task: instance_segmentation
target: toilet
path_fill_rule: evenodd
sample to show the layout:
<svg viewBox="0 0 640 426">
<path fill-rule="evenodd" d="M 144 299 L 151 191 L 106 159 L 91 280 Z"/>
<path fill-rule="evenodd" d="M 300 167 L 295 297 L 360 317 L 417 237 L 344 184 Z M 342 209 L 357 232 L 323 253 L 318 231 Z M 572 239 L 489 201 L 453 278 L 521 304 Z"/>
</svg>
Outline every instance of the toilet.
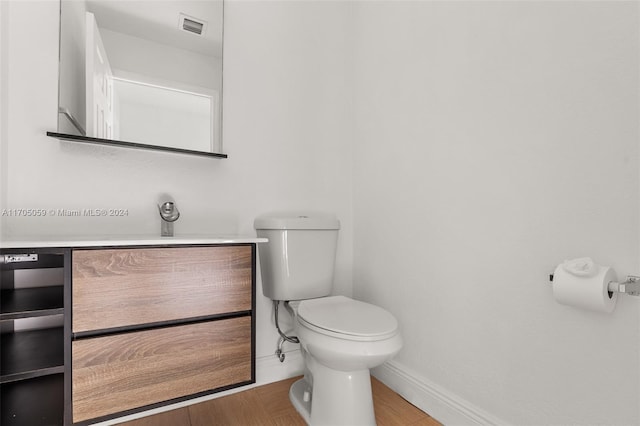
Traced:
<svg viewBox="0 0 640 426">
<path fill-rule="evenodd" d="M 254 226 L 259 237 L 268 238 L 268 243 L 258 245 L 264 296 L 276 301 L 288 301 L 294 315 L 294 331 L 300 343 L 305 367 L 304 377 L 293 384 L 289 393 L 291 402 L 309 425 L 376 425 L 371 390 L 370 369 L 384 363 L 398 353 L 402 346 L 402 340 L 395 317 L 383 308 L 342 296 L 331 296 L 337 241 L 340 224 L 335 216 L 326 214 L 285 214 L 263 215 L 255 219 Z"/>
</svg>

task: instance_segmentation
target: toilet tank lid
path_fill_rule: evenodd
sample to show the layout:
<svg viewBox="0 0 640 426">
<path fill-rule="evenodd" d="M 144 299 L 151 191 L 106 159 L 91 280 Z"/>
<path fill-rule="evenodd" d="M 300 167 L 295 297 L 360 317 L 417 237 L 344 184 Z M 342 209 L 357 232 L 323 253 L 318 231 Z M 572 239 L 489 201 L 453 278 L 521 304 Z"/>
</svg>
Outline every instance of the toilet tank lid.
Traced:
<svg viewBox="0 0 640 426">
<path fill-rule="evenodd" d="M 304 213 L 277 213 L 264 215 L 256 218 L 254 222 L 254 229 L 259 230 L 273 229 L 276 230 L 336 230 L 340 229 L 340 222 L 334 215 L 326 213 L 308 212 Z"/>
</svg>

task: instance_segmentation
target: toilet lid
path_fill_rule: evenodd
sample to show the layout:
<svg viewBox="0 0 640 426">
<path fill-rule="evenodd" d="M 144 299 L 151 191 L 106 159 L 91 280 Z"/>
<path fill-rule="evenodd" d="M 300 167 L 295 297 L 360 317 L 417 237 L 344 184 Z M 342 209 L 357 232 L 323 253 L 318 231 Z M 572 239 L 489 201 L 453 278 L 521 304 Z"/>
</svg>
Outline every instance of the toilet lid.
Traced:
<svg viewBox="0 0 640 426">
<path fill-rule="evenodd" d="M 357 339 L 376 340 L 390 337 L 396 333 L 398 326 L 397 321 L 393 315 L 380 307 L 341 296 L 335 296 L 301 301 L 298 309 L 298 319 L 321 332 L 325 330 L 330 334 L 336 333 L 342 335 L 346 338 L 352 336 Z"/>
</svg>

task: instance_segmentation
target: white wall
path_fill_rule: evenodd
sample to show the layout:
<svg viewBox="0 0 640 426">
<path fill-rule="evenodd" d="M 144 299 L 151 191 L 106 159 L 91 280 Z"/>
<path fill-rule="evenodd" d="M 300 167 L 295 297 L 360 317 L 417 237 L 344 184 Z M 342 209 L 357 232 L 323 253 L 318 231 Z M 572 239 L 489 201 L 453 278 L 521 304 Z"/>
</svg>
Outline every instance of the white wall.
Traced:
<svg viewBox="0 0 640 426">
<path fill-rule="evenodd" d="M 197 94 L 123 80 L 113 79 L 114 101 L 114 133 L 118 140 L 144 142 L 155 145 L 211 152 L 221 152 L 222 149 L 214 136 L 220 133 L 220 120 L 216 119 L 220 113 L 218 92 L 209 97 Z"/>
<path fill-rule="evenodd" d="M 8 93 L 7 68 L 8 65 L 6 55 L 0 53 L 0 237 L 4 231 L 4 220 L 1 213 L 6 204 L 7 183 L 7 160 L 8 156 L 7 149 L 7 126 L 8 108 L 7 97 Z M 0 2 L 0 52 L 4 52 L 8 50 L 8 11 L 6 2 Z"/>
<path fill-rule="evenodd" d="M 638 2 L 388 2 L 357 2 L 355 54 L 356 141 L 354 155 L 354 296 L 385 306 L 398 317 L 406 342 L 394 366 L 412 372 L 416 381 L 447 392 L 458 400 L 511 425 L 592 424 L 625 425 L 640 423 L 638 299 L 622 297 L 612 315 L 585 312 L 554 303 L 548 277 L 557 264 L 570 257 L 591 256 L 599 263 L 613 266 L 620 277 L 639 271 L 638 95 Z"/>
<path fill-rule="evenodd" d="M 175 198 L 182 214 L 176 225 L 176 233 L 234 233 L 254 235 L 253 218 L 271 210 L 293 209 L 322 209 L 335 212 L 342 221 L 336 282 L 337 293 L 351 294 L 350 268 L 352 253 L 350 122 L 348 118 L 351 105 L 349 76 L 344 68 L 349 51 L 342 44 L 349 36 L 344 3 L 301 4 L 289 2 L 228 2 L 225 13 L 225 41 L 224 146 L 229 158 L 224 160 L 63 142 L 45 136 L 45 131 L 57 129 L 58 2 L 53 1 L 9 2 L 8 50 L 2 49 L 2 64 L 6 66 L 8 117 L 2 121 L 2 129 L 8 132 L 1 145 L 8 153 L 7 180 L 1 184 L 9 208 L 84 208 L 111 207 L 129 209 L 129 216 L 122 218 L 69 217 L 21 218 L 3 218 L 4 237 L 86 234 L 158 234 L 161 227 L 156 205 L 158 194 L 169 193 Z M 258 288 L 258 356 L 271 356 L 276 349 L 277 335 L 270 319 L 271 305 Z"/>
<path fill-rule="evenodd" d="M 100 33 L 108 55 L 111 66 L 116 77 L 124 77 L 131 74 L 141 76 L 145 82 L 155 82 L 160 81 L 220 90 L 222 84 L 221 65 L 221 58 L 209 56 L 121 33 L 104 28 L 100 28 Z M 170 87 L 180 87 L 178 84 Z"/>
</svg>

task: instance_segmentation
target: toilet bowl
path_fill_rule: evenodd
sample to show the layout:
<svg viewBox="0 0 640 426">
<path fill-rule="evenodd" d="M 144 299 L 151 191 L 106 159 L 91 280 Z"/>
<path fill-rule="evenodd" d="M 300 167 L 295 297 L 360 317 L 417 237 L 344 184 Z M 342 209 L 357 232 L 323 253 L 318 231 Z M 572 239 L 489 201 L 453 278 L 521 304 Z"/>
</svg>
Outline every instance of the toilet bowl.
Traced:
<svg viewBox="0 0 640 426">
<path fill-rule="evenodd" d="M 254 225 L 259 237 L 267 238 L 268 242 L 259 246 L 263 295 L 274 301 L 277 327 L 281 337 L 276 355 L 284 341 L 299 342 L 305 365 L 304 378 L 294 383 L 290 390 L 290 400 L 308 424 L 315 425 L 376 425 L 371 390 L 370 369 L 382 364 L 400 351 L 402 344 L 397 322 L 393 315 L 382 308 L 342 296 L 331 296 L 338 235 L 340 223 L 334 215 L 317 213 L 292 213 L 269 214 L 256 218 Z M 294 309 L 294 336 L 287 336 L 278 328 L 277 307 L 282 300 Z"/>
<path fill-rule="evenodd" d="M 395 355 L 402 348 L 402 339 L 399 333 L 396 319 L 387 311 L 379 307 L 342 296 L 333 296 L 302 301 L 293 306 L 295 314 L 295 330 L 300 341 L 306 368 L 305 377 L 294 384 L 290 391 L 290 399 L 300 414 L 310 425 L 375 425 L 375 418 L 371 390 L 369 369 L 380 365 Z"/>
</svg>

